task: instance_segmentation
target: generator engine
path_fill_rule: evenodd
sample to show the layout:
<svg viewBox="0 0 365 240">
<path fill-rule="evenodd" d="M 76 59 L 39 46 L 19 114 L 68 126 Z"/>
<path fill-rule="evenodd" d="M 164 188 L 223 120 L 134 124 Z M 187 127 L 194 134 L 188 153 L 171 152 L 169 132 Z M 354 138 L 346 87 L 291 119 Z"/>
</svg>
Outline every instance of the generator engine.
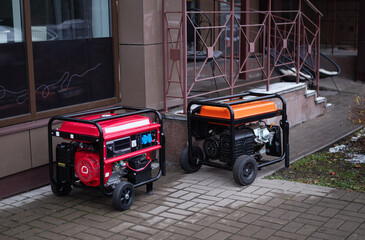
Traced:
<svg viewBox="0 0 365 240">
<path fill-rule="evenodd" d="M 56 149 L 57 175 L 57 180 L 71 182 L 75 179 L 79 179 L 84 185 L 88 186 L 95 187 L 100 185 L 100 159 L 104 160 L 103 173 L 104 178 L 103 181 L 105 186 L 115 186 L 124 176 L 130 183 L 137 184 L 151 179 L 151 163 L 150 152 L 161 148 L 159 137 L 159 132 L 160 124 L 152 123 L 148 117 L 136 115 L 104 121 L 100 123 L 104 136 L 103 149 L 100 151 L 99 143 L 93 143 L 86 140 L 80 140 L 79 136 L 91 135 L 98 137 L 97 128 L 89 124 L 74 122 L 64 122 L 61 126 L 55 133 L 67 139 L 73 140 L 73 144 L 65 143 L 58 144 Z M 98 115 L 82 118 L 88 120 L 112 116 L 114 115 Z M 99 155 L 102 151 L 102 156 Z"/>
<path fill-rule="evenodd" d="M 265 153 L 271 156 L 281 156 L 281 138 L 280 127 L 275 125 L 263 125 L 258 122 L 258 123 L 237 127 L 234 132 L 234 156 L 232 156 L 231 151 L 232 134 L 228 129 L 218 134 L 213 130 L 215 126 L 210 130 L 211 136 L 205 139 L 203 145 L 203 150 L 206 157 L 213 160 L 218 159 L 223 162 L 230 163 L 232 159 L 236 159 L 242 155 L 254 155 L 258 157 Z"/>
</svg>

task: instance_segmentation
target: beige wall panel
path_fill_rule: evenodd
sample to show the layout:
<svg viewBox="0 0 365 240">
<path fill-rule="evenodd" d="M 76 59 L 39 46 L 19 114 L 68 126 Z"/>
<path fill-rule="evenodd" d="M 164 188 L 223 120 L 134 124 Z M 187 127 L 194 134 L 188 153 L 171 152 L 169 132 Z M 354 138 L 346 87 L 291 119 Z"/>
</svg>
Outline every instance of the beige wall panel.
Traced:
<svg viewBox="0 0 365 240">
<path fill-rule="evenodd" d="M 29 131 L 22 132 L 3 136 L 0 137 L 0 151 L 1 155 L 0 168 L 0 178 L 32 168 L 31 167 L 31 158 L 29 138 Z"/>
<path fill-rule="evenodd" d="M 120 45 L 119 49 L 120 59 L 120 83 L 122 104 L 129 106 L 133 106 L 144 107 L 146 103 L 145 82 L 145 67 L 144 46 Z"/>
<path fill-rule="evenodd" d="M 143 44 L 144 40 L 144 29 L 143 4 L 144 0 L 125 0 L 119 1 L 118 8 L 118 18 L 119 40 L 119 44 Z"/>
<path fill-rule="evenodd" d="M 145 71 L 146 79 L 146 89 L 147 107 L 158 109 L 163 109 L 163 82 L 162 49 L 162 44 L 158 45 L 150 45 L 145 47 L 145 55 L 146 67 Z"/>
<path fill-rule="evenodd" d="M 144 13 L 144 43 L 147 44 L 151 44 L 162 43 L 162 1 L 160 0 L 145 0 L 143 5 Z"/>
</svg>

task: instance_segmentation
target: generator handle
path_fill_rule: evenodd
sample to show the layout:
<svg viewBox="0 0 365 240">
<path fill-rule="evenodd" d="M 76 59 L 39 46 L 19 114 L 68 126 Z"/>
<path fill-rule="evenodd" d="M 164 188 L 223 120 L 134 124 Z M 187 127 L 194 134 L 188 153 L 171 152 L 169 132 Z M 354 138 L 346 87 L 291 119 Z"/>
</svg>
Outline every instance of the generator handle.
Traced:
<svg viewBox="0 0 365 240">
<path fill-rule="evenodd" d="M 191 112 L 191 106 L 195 104 L 196 105 L 200 105 L 200 106 L 204 105 L 220 107 L 224 107 L 229 109 L 232 114 L 233 111 L 230 106 L 240 104 L 269 99 L 276 98 L 280 99 L 282 103 L 282 108 L 283 116 L 286 120 L 286 102 L 284 98 L 280 95 L 276 94 L 271 94 L 269 95 L 265 94 L 261 94 L 241 93 L 243 94 L 238 94 L 221 97 L 214 98 L 202 100 L 198 100 L 192 101 L 188 104 L 188 110 L 187 108 L 188 116 Z M 217 101 L 234 98 L 247 96 L 250 95 L 254 95 L 258 97 L 242 100 L 236 101 L 228 103 L 222 102 L 217 102 Z M 230 116 L 233 117 L 233 115 Z"/>
<path fill-rule="evenodd" d="M 99 122 L 116 118 L 122 117 L 139 114 L 145 113 L 152 112 L 158 117 L 159 121 L 159 122 L 162 126 L 162 116 L 157 110 L 148 108 L 143 108 L 124 106 L 119 106 L 115 107 L 104 109 L 97 110 L 84 112 L 80 113 L 76 113 L 72 114 L 62 115 L 62 117 L 69 118 L 73 118 L 78 117 L 95 114 L 109 112 L 114 112 L 118 110 L 132 110 L 132 112 L 129 112 L 115 115 L 115 116 L 106 117 L 99 119 L 93 120 L 89 120 L 92 121 Z"/>
</svg>

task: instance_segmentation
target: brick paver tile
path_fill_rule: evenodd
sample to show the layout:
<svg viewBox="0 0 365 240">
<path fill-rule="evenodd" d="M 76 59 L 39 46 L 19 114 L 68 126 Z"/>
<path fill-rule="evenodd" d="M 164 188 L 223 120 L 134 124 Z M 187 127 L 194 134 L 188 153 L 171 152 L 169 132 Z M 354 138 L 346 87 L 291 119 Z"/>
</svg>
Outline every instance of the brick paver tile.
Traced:
<svg viewBox="0 0 365 240">
<path fill-rule="evenodd" d="M 67 239 L 69 237 L 61 235 L 56 233 L 45 231 L 40 233 L 34 237 L 40 237 L 48 239 L 55 240 Z M 88 239 L 97 239 L 92 237 L 90 238 Z"/>
<path fill-rule="evenodd" d="M 284 226 L 282 226 L 284 227 L 280 229 L 283 231 L 293 233 L 295 232 L 304 226 L 304 224 L 295 222 L 290 222 Z"/>
<path fill-rule="evenodd" d="M 355 231 L 360 225 L 360 223 L 348 221 L 345 221 L 338 229 L 342 231 L 351 232 Z M 365 234 L 365 230 L 364 228 L 364 232 Z"/>
<path fill-rule="evenodd" d="M 182 220 L 188 216 L 172 213 L 168 212 L 164 212 L 160 214 L 159 215 L 159 216 L 167 218 L 175 219 L 176 220 Z"/>
<path fill-rule="evenodd" d="M 230 226 L 224 225 L 218 222 L 216 222 L 209 226 L 211 228 L 218 229 L 216 230 L 227 232 L 233 234 L 237 233 L 241 228 L 234 227 Z M 241 224 L 244 226 L 247 224 Z"/>
<path fill-rule="evenodd" d="M 253 203 L 248 203 L 248 204 L 240 209 L 242 211 L 243 211 L 254 214 L 261 215 L 266 215 L 268 212 L 273 210 L 274 208 L 261 205 Z"/>
<path fill-rule="evenodd" d="M 338 229 L 345 221 L 341 219 L 332 218 L 323 225 L 324 227 L 334 229 Z"/>
<path fill-rule="evenodd" d="M 188 229 L 180 227 L 173 225 L 175 226 L 170 226 L 164 230 L 174 233 L 175 233 L 186 236 L 191 236 L 197 232 L 189 229 Z"/>
<path fill-rule="evenodd" d="M 161 231 L 156 234 L 146 239 L 149 240 L 160 240 L 171 239 L 171 236 L 175 233 L 165 231 Z"/>
<path fill-rule="evenodd" d="M 148 238 L 149 237 L 151 236 L 145 233 L 138 232 L 131 230 L 128 229 L 119 234 L 125 237 L 128 236 L 129 236 L 135 239 L 139 239 L 143 240 Z"/>
<path fill-rule="evenodd" d="M 93 228 L 90 228 L 84 231 L 84 232 L 92 235 L 100 237 L 104 239 L 107 239 L 113 235 L 115 234 L 112 232 L 102 230 Z"/>
<path fill-rule="evenodd" d="M 285 220 L 293 220 L 301 214 L 301 213 L 293 211 L 288 211 L 281 216 L 278 218 Z"/>
<path fill-rule="evenodd" d="M 120 223 L 120 224 L 113 227 L 107 230 L 115 233 L 120 233 L 125 230 L 135 225 L 132 223 L 127 222 L 124 222 Z"/>
<path fill-rule="evenodd" d="M 252 240 L 252 238 L 240 235 L 233 235 L 228 238 L 230 240 Z"/>
<path fill-rule="evenodd" d="M 188 217 L 184 219 L 184 221 L 190 223 L 195 224 L 200 221 L 207 217 L 207 215 L 205 214 L 197 213 L 192 214 L 194 215 L 188 216 Z"/>
<path fill-rule="evenodd" d="M 305 212 L 309 214 L 317 215 L 321 214 L 325 209 L 326 211 L 326 207 L 319 206 L 315 206 L 315 205 L 311 207 Z"/>
<path fill-rule="evenodd" d="M 197 222 L 197 224 L 201 225 L 202 226 L 209 226 L 215 222 L 216 222 L 221 218 L 212 216 L 208 216 L 203 219 Z"/>
<path fill-rule="evenodd" d="M 90 228 L 89 227 L 81 225 L 77 225 L 71 228 L 67 228 L 69 229 L 62 231 L 62 234 L 68 236 L 72 237 L 73 236 L 86 230 Z"/>
<path fill-rule="evenodd" d="M 218 230 L 211 228 L 204 228 L 204 229 L 198 232 L 191 236 L 194 238 L 203 239 L 207 239 L 213 235 L 218 232 Z"/>
<path fill-rule="evenodd" d="M 349 211 L 357 212 L 365 205 L 358 203 L 351 203 L 345 207 L 344 210 Z"/>
<path fill-rule="evenodd" d="M 272 198 L 272 199 L 268 201 L 265 205 L 272 207 L 277 207 L 281 205 L 281 204 L 285 202 L 285 200 L 283 199 L 276 198 Z"/>
<path fill-rule="evenodd" d="M 307 211 L 307 208 L 300 207 L 291 205 L 292 204 L 287 204 L 287 200 L 286 202 L 280 205 L 279 208 L 282 209 L 294 211 L 298 212 L 303 213 Z"/>
<path fill-rule="evenodd" d="M 321 226 L 325 223 L 321 221 L 312 220 L 307 218 L 303 218 L 299 216 L 300 217 L 298 217 L 292 221 L 299 223 L 306 224 L 314 226 Z"/>
<path fill-rule="evenodd" d="M 153 215 L 157 215 L 168 210 L 169 208 L 170 207 L 162 206 L 157 206 L 157 207 L 149 211 L 148 212 L 148 213 Z"/>
<path fill-rule="evenodd" d="M 227 219 L 223 219 L 223 218 L 219 220 L 216 222 L 224 226 L 228 226 L 237 228 L 242 229 L 247 226 L 247 224 L 236 221 L 231 220 Z"/>
<path fill-rule="evenodd" d="M 208 204 L 198 203 L 198 204 L 194 202 L 196 205 L 193 206 L 188 208 L 188 210 L 192 211 L 196 213 L 197 212 L 201 212 L 201 210 L 205 209 L 209 206 Z"/>
<path fill-rule="evenodd" d="M 229 214 L 226 216 L 224 217 L 227 219 L 236 221 L 244 216 L 248 214 L 249 213 L 242 211 L 238 210 L 234 212 L 230 214 Z"/>
<path fill-rule="evenodd" d="M 212 196 L 216 196 L 220 194 L 225 191 L 225 189 L 219 188 L 215 188 L 211 190 L 206 193 L 206 195 Z"/>
<path fill-rule="evenodd" d="M 69 214 L 62 217 L 62 219 L 67 220 L 65 221 L 70 221 L 81 217 L 87 214 L 87 212 L 75 210 L 73 208 L 73 212 Z"/>
<path fill-rule="evenodd" d="M 304 203 L 311 204 L 315 204 L 322 200 L 323 199 L 322 197 L 309 195 L 309 197 L 302 202 Z"/>
<path fill-rule="evenodd" d="M 272 229 L 266 228 L 265 227 L 261 229 L 251 236 L 254 238 L 263 239 L 268 239 L 277 231 Z"/>
<path fill-rule="evenodd" d="M 14 238 L 21 239 L 29 239 L 33 237 L 36 237 L 38 233 L 42 232 L 45 230 L 35 228 L 31 228 L 33 229 L 30 229 L 26 231 L 20 233 L 16 235 L 14 235 Z M 0 239 L 6 239 L 4 235 L 3 237 L 0 233 Z"/>
<path fill-rule="evenodd" d="M 149 218 L 153 216 L 152 215 L 148 213 L 144 213 L 137 210 L 133 210 L 135 211 L 127 211 L 123 214 L 125 214 L 129 216 L 136 217 L 144 220 Z"/>
<path fill-rule="evenodd" d="M 260 215 L 256 214 L 254 214 L 250 213 L 239 219 L 240 222 L 249 223 L 247 224 L 254 222 L 255 220 L 260 218 Z"/>
<path fill-rule="evenodd" d="M 90 234 L 83 232 L 79 232 L 81 233 L 77 233 L 74 237 L 78 239 L 87 240 L 101 240 L 105 238 L 103 238 L 98 236 L 92 235 L 94 234 Z"/>
<path fill-rule="evenodd" d="M 323 233 L 331 235 L 340 236 L 344 238 L 345 238 L 351 233 L 343 231 L 330 228 L 325 227 L 321 227 L 315 232 Z"/>
<path fill-rule="evenodd" d="M 302 227 L 297 231 L 296 232 L 297 234 L 306 235 L 304 236 L 309 236 L 318 229 L 318 227 L 310 225 L 305 225 Z"/>
<path fill-rule="evenodd" d="M 28 225 L 34 227 L 39 228 L 45 230 L 50 230 L 55 227 L 56 227 L 56 225 L 50 224 L 42 221 L 36 220 L 35 221 L 29 222 Z"/>
<path fill-rule="evenodd" d="M 301 240 L 306 239 L 307 236 L 299 235 L 301 234 L 287 232 L 280 230 L 276 232 L 275 231 L 274 236 L 275 236 L 286 239 Z M 271 235 L 270 238 L 267 239 L 271 239 Z"/>
<path fill-rule="evenodd" d="M 256 233 L 257 232 L 262 229 L 262 227 L 254 225 L 250 224 L 252 225 L 248 225 L 238 232 L 239 235 L 249 237 Z"/>
<path fill-rule="evenodd" d="M 356 192 L 344 192 L 346 193 L 339 198 L 340 200 L 349 201 L 353 201 L 359 197 L 360 193 Z"/>
<path fill-rule="evenodd" d="M 193 200 L 191 199 L 196 199 L 198 197 L 202 195 L 198 193 L 193 193 L 191 192 L 187 194 L 180 197 L 182 199 L 188 201 Z"/>
<path fill-rule="evenodd" d="M 224 199 L 220 201 L 215 203 L 214 205 L 216 206 L 225 207 L 233 203 L 235 200 L 229 199 Z"/>
<path fill-rule="evenodd" d="M 142 233 L 147 233 L 145 234 L 153 235 L 159 232 L 160 231 L 159 229 L 155 229 L 151 227 L 147 227 L 139 225 L 134 225 L 136 226 L 133 226 L 129 229 L 131 230 Z"/>
<path fill-rule="evenodd" d="M 177 222 L 178 222 L 178 220 L 170 219 L 164 219 L 164 220 L 152 226 L 154 227 L 154 228 L 162 230 L 162 229 L 166 229 L 167 227 L 171 226 Z"/>
<path fill-rule="evenodd" d="M 265 226 L 265 228 L 269 228 L 271 229 L 278 230 L 282 228 L 283 226 L 282 224 L 266 221 L 264 221 L 260 219 L 257 220 L 253 222 L 252 223 L 252 224 L 261 226 Z"/>
<path fill-rule="evenodd" d="M 185 216 L 189 216 L 194 214 L 195 213 L 184 209 L 182 209 L 171 208 L 166 212 L 171 213 L 177 214 Z"/>
<path fill-rule="evenodd" d="M 59 225 L 54 228 L 51 229 L 51 231 L 57 233 L 61 233 L 69 229 L 70 229 L 74 228 L 78 226 L 79 225 L 74 223 L 68 222 L 65 223 L 60 225 Z"/>
<path fill-rule="evenodd" d="M 218 232 L 216 233 L 206 239 L 210 240 L 224 240 L 231 236 L 232 234 L 225 232 Z"/>
</svg>

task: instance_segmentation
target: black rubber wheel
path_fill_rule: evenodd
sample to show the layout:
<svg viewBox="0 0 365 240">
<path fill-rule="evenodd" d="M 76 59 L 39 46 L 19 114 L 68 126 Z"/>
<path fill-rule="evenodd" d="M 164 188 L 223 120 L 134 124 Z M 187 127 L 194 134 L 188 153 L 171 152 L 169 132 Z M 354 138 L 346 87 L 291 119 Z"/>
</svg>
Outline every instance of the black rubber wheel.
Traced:
<svg viewBox="0 0 365 240">
<path fill-rule="evenodd" d="M 51 183 L 51 189 L 54 194 L 55 195 L 60 197 L 65 196 L 66 196 L 70 193 L 72 189 L 70 185 L 62 184 L 56 184 L 52 182 Z"/>
<path fill-rule="evenodd" d="M 188 173 L 192 173 L 197 171 L 201 168 L 203 159 L 204 159 L 204 155 L 203 151 L 200 147 L 196 146 L 193 146 L 192 149 L 192 158 L 190 161 L 189 156 L 188 146 L 182 150 L 182 151 L 180 155 L 180 165 L 183 170 Z"/>
<path fill-rule="evenodd" d="M 248 185 L 252 183 L 255 179 L 257 174 L 258 169 L 256 160 L 251 156 L 242 155 L 235 162 L 233 168 L 233 177 L 236 183 L 240 184 L 241 185 Z"/>
<path fill-rule="evenodd" d="M 130 208 L 134 200 L 135 192 L 133 185 L 129 182 L 123 181 L 124 182 L 120 182 L 114 190 L 113 195 L 113 203 L 115 207 L 119 210 L 124 211 Z"/>
</svg>

